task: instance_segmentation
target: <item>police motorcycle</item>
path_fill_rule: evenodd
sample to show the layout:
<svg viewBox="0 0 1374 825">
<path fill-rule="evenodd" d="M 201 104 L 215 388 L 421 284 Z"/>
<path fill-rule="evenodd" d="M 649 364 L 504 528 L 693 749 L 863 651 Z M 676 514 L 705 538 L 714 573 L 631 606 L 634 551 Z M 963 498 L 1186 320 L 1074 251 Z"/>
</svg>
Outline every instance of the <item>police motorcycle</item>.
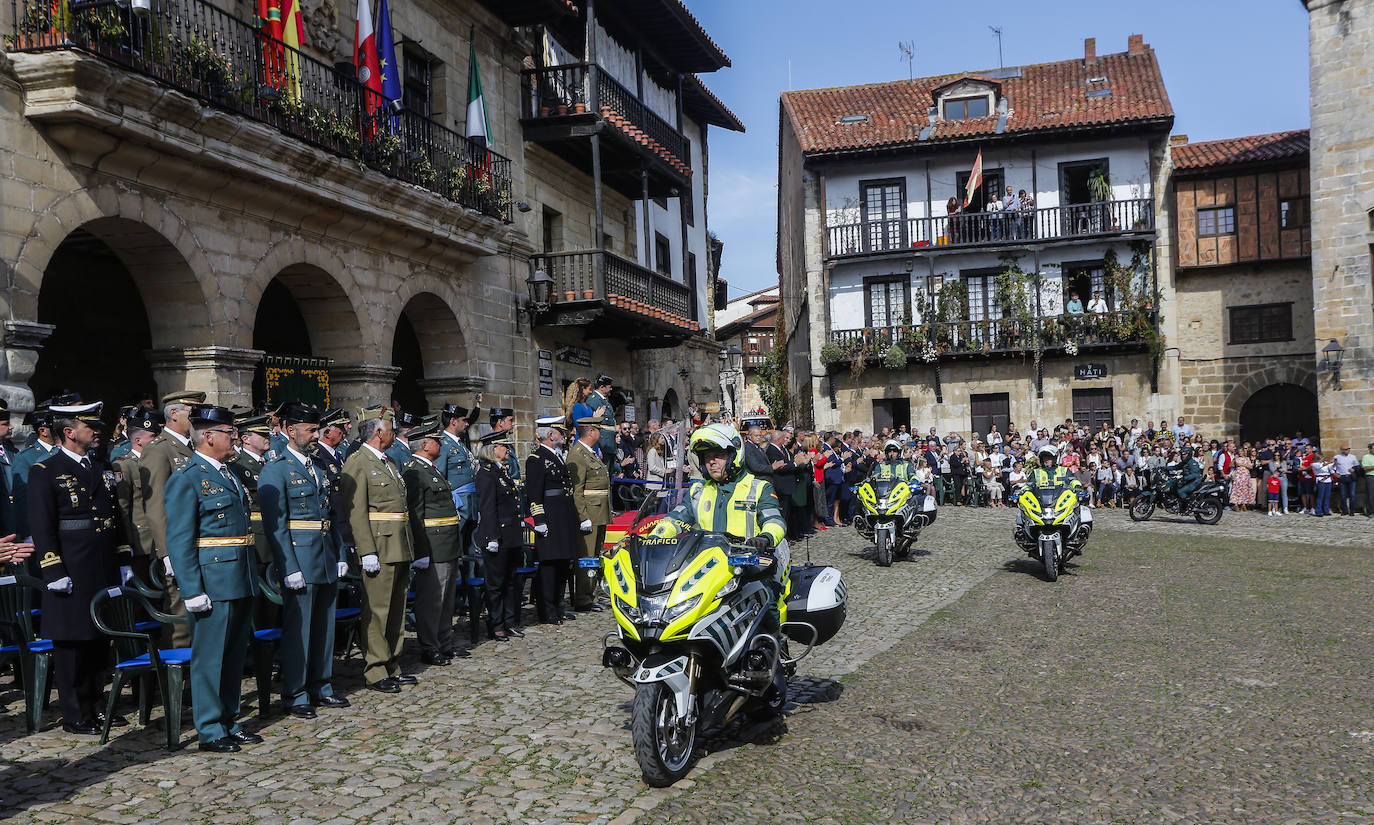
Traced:
<svg viewBox="0 0 1374 825">
<path fill-rule="evenodd" d="M 647 785 L 666 788 L 689 773 L 699 738 L 743 715 L 774 714 L 782 709 L 797 662 L 838 633 L 846 615 L 847 592 L 839 570 L 814 564 L 788 568 L 785 542 L 772 557 L 754 552 L 747 543 L 733 543 L 728 536 L 674 521 L 671 537 L 650 532 L 684 497 L 687 487 L 655 491 L 644 503 L 625 537 L 601 559 L 617 629 L 604 637 L 602 663 L 635 692 L 632 708 L 632 745 Z M 774 595 L 778 563 L 784 567 L 782 607 L 777 608 Z"/>
<path fill-rule="evenodd" d="M 1039 558 L 1044 565 L 1046 579 L 1051 582 L 1056 581 L 1069 558 L 1080 553 L 1086 544 L 1092 529 L 1092 514 L 1090 508 L 1083 506 L 1079 493 L 1068 484 L 1066 480 L 1047 487 L 1039 487 L 1029 484 L 1019 484 L 1015 491 L 1019 514 L 1014 536 L 1017 543 L 1028 555 Z"/>
<path fill-rule="evenodd" d="M 876 563 L 880 566 L 890 566 L 894 558 L 905 556 L 918 538 L 920 531 L 935 520 L 937 509 L 935 497 L 928 494 L 922 484 L 913 477 L 903 479 L 884 473 L 884 463 L 879 462 L 857 490 L 860 503 L 860 511 L 852 521 L 859 536 L 874 543 Z M 884 453 L 893 447 L 900 452 L 900 444 L 891 440 L 884 445 Z"/>
<path fill-rule="evenodd" d="M 1184 517 L 1191 515 L 1201 524 L 1216 524 L 1221 519 L 1225 504 L 1225 487 L 1219 482 L 1204 482 L 1184 500 L 1175 493 L 1183 473 L 1181 468 L 1171 467 L 1157 474 L 1154 483 L 1141 490 L 1133 500 L 1128 510 L 1131 520 L 1138 522 L 1146 521 L 1153 515 L 1157 507 L 1162 507 L 1168 513 Z"/>
</svg>

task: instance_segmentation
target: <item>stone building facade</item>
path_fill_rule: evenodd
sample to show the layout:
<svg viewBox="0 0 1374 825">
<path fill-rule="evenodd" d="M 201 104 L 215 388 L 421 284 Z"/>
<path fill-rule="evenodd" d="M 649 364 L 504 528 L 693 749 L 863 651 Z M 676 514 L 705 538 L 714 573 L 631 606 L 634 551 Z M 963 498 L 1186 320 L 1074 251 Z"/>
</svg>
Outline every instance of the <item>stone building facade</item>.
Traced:
<svg viewBox="0 0 1374 825">
<path fill-rule="evenodd" d="M 1090 38 L 1080 59 L 855 87 L 785 93 L 781 102 L 778 248 L 791 387 L 817 428 L 871 430 L 904 424 L 920 430 L 986 432 L 991 424 L 1061 421 L 1072 416 L 1091 424 L 1116 417 L 1165 418 L 1178 412 L 1176 361 L 1162 358 L 1163 342 L 1172 339 L 1173 295 L 1156 285 L 1156 226 L 1166 226 L 1167 138 L 1173 115 L 1154 53 L 1138 34 L 1130 36 L 1125 52 L 1100 55 Z M 997 210 L 1010 186 L 1017 210 Z M 1095 296 L 1103 298 L 1105 311 L 1084 313 Z M 967 186 L 975 165 L 983 185 Z"/>
<path fill-rule="evenodd" d="M 1323 441 L 1350 443 L 1354 448 L 1374 440 L 1374 279 L 1374 143 L 1369 138 L 1374 129 L 1374 3 L 1369 0 L 1305 0 L 1309 13 L 1311 106 L 1312 268 L 1316 350 L 1321 351 L 1332 339 L 1345 349 L 1337 383 L 1335 374 L 1324 370 L 1318 386 Z"/>
<path fill-rule="evenodd" d="M 1165 277 L 1172 282 L 1180 313 L 1175 340 L 1186 413 L 1199 431 L 1234 435 L 1245 441 L 1299 431 L 1314 437 L 1319 434 L 1317 376 L 1314 360 L 1313 291 L 1307 130 L 1192 143 L 1184 135 L 1171 138 L 1172 243 L 1175 252 L 1165 264 Z"/>
<path fill-rule="evenodd" d="M 599 19 L 586 2 L 460 2 L 403 4 L 391 10 L 406 87 L 403 110 L 381 109 L 337 60 L 351 52 L 353 4 L 307 3 L 307 44 L 299 54 L 259 40 L 243 3 L 155 0 L 148 18 L 119 5 L 56 19 L 40 0 L 0 9 L 0 29 L 10 35 L 0 56 L 0 257 L 6 282 L 0 301 L 5 327 L 0 393 L 15 411 L 65 388 L 118 405 L 136 394 L 203 388 L 217 404 L 249 404 L 264 397 L 264 360 L 279 356 L 327 372 L 328 403 L 346 407 L 396 400 L 422 412 L 484 391 L 484 406 L 512 406 L 522 418 L 558 409 L 564 382 L 582 374 L 611 373 L 629 401 L 715 395 L 718 348 L 710 336 L 707 218 L 707 131 L 712 124 L 743 128 L 694 75 L 729 63 L 677 0 L 664 0 L 674 22 L 641 42 L 628 35 L 646 4 L 602 0 Z M 571 42 L 580 59 L 591 37 L 604 53 L 653 54 L 611 82 L 621 98 L 578 121 L 584 133 L 622 132 L 608 156 L 624 161 L 661 151 L 625 135 L 651 122 L 663 143 L 691 135 L 690 148 L 664 161 L 681 185 L 638 192 L 539 138 L 531 67 L 546 66 L 553 42 Z M 530 279 L 540 253 L 562 250 L 612 251 L 636 287 L 671 291 L 688 310 L 670 321 L 635 306 L 617 334 L 530 310 Z M 490 125 L 490 152 L 465 140 L 469 50 L 475 47 Z M 649 220 L 674 239 L 675 260 L 656 262 L 640 240 Z M 581 307 L 604 311 L 612 296 L 601 287 Z"/>
</svg>

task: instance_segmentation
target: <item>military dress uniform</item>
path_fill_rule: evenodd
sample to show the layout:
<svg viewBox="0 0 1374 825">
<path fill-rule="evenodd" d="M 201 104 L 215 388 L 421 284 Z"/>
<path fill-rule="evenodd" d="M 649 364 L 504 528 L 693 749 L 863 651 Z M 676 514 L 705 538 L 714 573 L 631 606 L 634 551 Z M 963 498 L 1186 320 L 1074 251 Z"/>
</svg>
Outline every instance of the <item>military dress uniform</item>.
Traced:
<svg viewBox="0 0 1374 825">
<path fill-rule="evenodd" d="M 265 533 L 273 556 L 272 581 L 282 585 L 283 612 L 282 633 L 282 702 L 286 708 L 307 708 L 314 704 L 337 704 L 330 701 L 335 629 L 334 613 L 340 575 L 347 572 L 347 561 L 331 525 L 332 511 L 331 492 L 325 468 L 314 458 L 288 449 L 265 465 L 259 480 L 259 497 Z M 292 711 L 298 715 L 314 715 L 306 711 Z M 300 414 L 287 410 L 288 417 Z"/>
<path fill-rule="evenodd" d="M 475 525 L 474 519 L 476 464 L 464 436 L 452 434 L 443 429 L 452 418 L 464 418 L 470 422 L 477 417 L 480 409 L 476 408 L 470 413 L 462 406 L 447 404 L 439 415 L 441 452 L 435 466 L 452 487 L 454 503 L 463 521 L 460 531 L 460 552 L 465 552 L 469 549 Z"/>
<path fill-rule="evenodd" d="M 194 723 L 202 746 L 243 734 L 237 719 L 240 709 L 244 659 L 251 636 L 253 601 L 257 591 L 253 570 L 256 558 L 250 526 L 248 496 L 226 465 L 198 452 L 171 474 L 166 486 L 166 551 L 185 600 L 209 597 L 209 610 L 188 613 L 193 652 L 190 667 Z M 197 411 L 202 420 L 232 426 L 233 418 L 226 408 L 214 407 Z"/>
<path fill-rule="evenodd" d="M 247 493 L 250 507 L 250 525 L 255 547 L 257 574 L 268 580 L 272 560 L 272 552 L 264 530 L 262 514 L 258 497 L 260 475 L 268 459 L 267 455 L 257 456 L 245 447 L 239 446 L 226 463 L 235 478 Z M 254 608 L 254 624 L 257 629 L 280 627 L 282 609 L 268 599 L 257 599 Z M 235 414 L 240 435 L 251 432 L 266 436 L 271 432 L 267 416 L 242 416 Z"/>
<path fill-rule="evenodd" d="M 415 571 L 413 578 L 415 626 L 423 660 L 433 665 L 452 658 L 458 652 L 453 641 L 453 618 L 460 557 L 460 518 L 454 503 L 451 486 L 432 462 L 417 453 L 406 465 L 403 474 L 416 560 L 428 558 L 428 565 Z M 430 425 L 412 433 L 413 439 L 438 438 L 437 425 Z"/>
<path fill-rule="evenodd" d="M 14 523 L 7 526 L 7 535 L 14 532 L 21 541 L 32 534 L 28 517 L 28 496 L 27 489 L 29 476 L 34 465 L 56 454 L 59 450 L 58 445 L 40 440 L 36 440 L 16 455 L 11 466 L 10 489 L 13 505 Z M 36 411 L 31 420 L 36 424 L 51 426 L 51 414 L 45 410 L 40 412 Z"/>
<path fill-rule="evenodd" d="M 363 574 L 364 607 L 362 617 L 362 632 L 365 643 L 365 681 L 388 692 L 395 692 L 401 672 L 400 661 L 409 565 L 414 559 L 404 483 L 390 460 L 365 443 L 343 464 L 343 498 L 359 559 L 374 555 L 380 563 L 380 572 Z"/>
<path fill-rule="evenodd" d="M 28 522 L 33 532 L 34 553 L 45 588 L 41 598 L 43 636 L 54 643 L 54 674 L 64 726 L 76 733 L 99 733 L 94 725 L 110 656 L 110 642 L 94 625 L 90 616 L 90 601 L 101 591 L 118 585 L 129 572 L 130 553 L 123 516 L 116 503 L 116 475 L 98 460 L 59 449 L 52 455 L 34 464 L 29 475 Z M 99 427 L 99 403 L 62 413 Z"/>
<path fill-rule="evenodd" d="M 605 541 L 606 525 L 611 521 L 610 492 L 610 476 L 606 464 L 579 438 L 569 449 L 566 464 L 569 471 L 573 496 L 580 522 L 591 521 L 591 530 L 581 532 L 581 557 L 591 558 L 600 554 Z M 577 611 L 599 610 L 594 601 L 595 577 L 586 575 L 579 570 L 574 581 L 574 606 Z"/>
<path fill-rule="evenodd" d="M 149 570 L 154 558 L 152 552 L 153 540 L 145 509 L 145 496 L 146 476 L 141 459 L 142 453 L 133 451 L 132 446 L 129 453 L 111 462 L 117 478 L 116 491 L 117 502 L 122 514 L 132 552 L 132 568 L 136 576 L 143 581 L 149 581 Z M 134 416 L 128 425 L 135 430 L 143 430 L 156 433 L 160 426 L 161 414 L 148 411 Z"/>
<path fill-rule="evenodd" d="M 521 516 L 520 489 L 501 464 L 483 459 L 479 463 L 476 483 L 478 520 L 476 541 L 482 552 L 486 603 L 488 612 L 488 635 L 503 640 L 511 629 L 519 629 L 520 594 L 516 570 L 520 566 L 525 540 L 525 525 Z M 481 440 L 484 445 L 502 444 L 510 447 L 507 432 L 493 432 Z"/>
<path fill-rule="evenodd" d="M 403 473 L 412 456 L 407 439 L 408 433 L 420 425 L 419 418 L 410 413 L 402 412 L 395 414 L 395 435 L 392 445 L 384 452 L 392 461 L 398 472 Z"/>
<path fill-rule="evenodd" d="M 145 514 L 152 539 L 153 551 L 157 563 L 163 563 L 168 556 L 166 531 L 167 527 L 165 496 L 167 484 L 173 472 L 189 462 L 194 454 L 189 438 L 166 428 L 147 445 L 141 459 L 145 484 L 143 489 Z M 180 583 L 172 576 L 165 583 L 164 605 L 167 613 L 184 616 L 185 610 L 180 590 Z M 174 392 L 163 396 L 162 401 L 164 408 L 173 404 L 193 405 L 203 403 L 205 392 Z M 185 647 L 190 645 L 190 627 L 177 623 L 170 627 L 170 642 L 172 647 Z"/>
<path fill-rule="evenodd" d="M 571 564 L 583 551 L 578 527 L 580 520 L 573 497 L 571 476 L 561 456 L 549 447 L 541 445 L 526 460 L 527 491 L 532 519 L 536 527 L 547 528 L 535 531 L 534 545 L 538 564 L 537 604 L 539 617 L 546 622 L 561 623 L 563 615 L 562 595 L 575 571 Z"/>
<path fill-rule="evenodd" d="M 16 533 L 14 527 L 16 523 L 14 509 L 13 482 L 13 465 L 14 455 L 6 444 L 0 441 L 0 536 Z M 0 398 L 0 422 L 9 423 L 10 413 L 4 400 Z M 26 537 L 21 535 L 20 540 Z"/>
</svg>

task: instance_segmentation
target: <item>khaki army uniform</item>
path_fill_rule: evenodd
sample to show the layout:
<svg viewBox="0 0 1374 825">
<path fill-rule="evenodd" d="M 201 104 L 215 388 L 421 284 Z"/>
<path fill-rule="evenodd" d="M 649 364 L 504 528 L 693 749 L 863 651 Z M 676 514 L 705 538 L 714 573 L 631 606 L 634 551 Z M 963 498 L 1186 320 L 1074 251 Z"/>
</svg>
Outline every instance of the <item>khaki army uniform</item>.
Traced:
<svg viewBox="0 0 1374 825">
<path fill-rule="evenodd" d="M 612 516 L 610 504 L 610 476 L 606 463 L 580 440 L 576 440 L 568 451 L 566 466 L 571 477 L 573 497 L 580 521 L 591 521 L 592 530 L 582 534 L 582 558 L 596 557 L 603 548 L 606 530 Z M 595 579 L 578 570 L 575 575 L 574 592 L 574 608 L 580 610 L 590 609 L 594 603 Z"/>
</svg>

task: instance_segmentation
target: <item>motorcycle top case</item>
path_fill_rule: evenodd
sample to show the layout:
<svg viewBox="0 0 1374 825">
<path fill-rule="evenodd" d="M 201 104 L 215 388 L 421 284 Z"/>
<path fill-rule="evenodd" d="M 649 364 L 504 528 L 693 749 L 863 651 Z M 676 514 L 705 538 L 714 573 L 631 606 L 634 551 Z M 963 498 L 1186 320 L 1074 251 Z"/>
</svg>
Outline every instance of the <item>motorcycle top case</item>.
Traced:
<svg viewBox="0 0 1374 825">
<path fill-rule="evenodd" d="M 790 581 L 791 592 L 786 601 L 788 622 L 807 622 L 817 629 L 816 644 L 824 643 L 837 634 L 845 621 L 847 607 L 847 588 L 837 568 L 819 565 L 806 565 L 791 568 Z M 808 643 L 810 634 L 800 629 L 786 635 L 799 643 Z"/>
</svg>

